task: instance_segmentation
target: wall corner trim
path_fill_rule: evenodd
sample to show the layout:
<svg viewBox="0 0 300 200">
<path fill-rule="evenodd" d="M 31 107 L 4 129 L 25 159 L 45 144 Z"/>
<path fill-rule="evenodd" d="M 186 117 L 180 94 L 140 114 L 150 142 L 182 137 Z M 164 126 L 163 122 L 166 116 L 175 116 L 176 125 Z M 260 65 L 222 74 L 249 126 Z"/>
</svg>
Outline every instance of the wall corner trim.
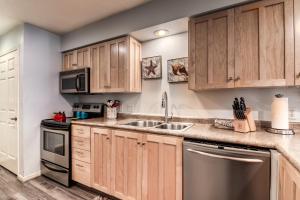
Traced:
<svg viewBox="0 0 300 200">
<path fill-rule="evenodd" d="M 23 176 L 19 175 L 17 176 L 18 180 L 19 180 L 24 183 L 25 182 L 35 178 L 41 176 L 41 170 L 38 171 L 33 173 L 27 176 Z"/>
</svg>

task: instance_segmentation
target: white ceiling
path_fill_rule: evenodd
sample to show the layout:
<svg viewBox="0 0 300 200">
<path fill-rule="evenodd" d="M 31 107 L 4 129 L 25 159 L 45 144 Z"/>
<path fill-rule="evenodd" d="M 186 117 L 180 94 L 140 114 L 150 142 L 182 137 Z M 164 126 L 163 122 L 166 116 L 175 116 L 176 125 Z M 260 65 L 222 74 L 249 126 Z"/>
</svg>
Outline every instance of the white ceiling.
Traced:
<svg viewBox="0 0 300 200">
<path fill-rule="evenodd" d="M 142 42 L 150 40 L 159 38 L 159 36 L 154 35 L 154 32 L 161 29 L 168 30 L 168 34 L 164 36 L 164 37 L 177 34 L 180 33 L 187 32 L 188 30 L 188 18 L 183 18 L 176 20 L 161 24 L 149 27 L 141 30 L 135 31 L 129 34 L 131 35 L 140 41 L 142 41 Z"/>
<path fill-rule="evenodd" d="M 142 4 L 150 0 L 0 0 L 0 35 L 4 33 L 16 25 L 25 22 L 41 27 L 53 32 L 61 34 L 68 32 L 88 24 L 102 19 L 120 12 L 124 11 Z"/>
</svg>

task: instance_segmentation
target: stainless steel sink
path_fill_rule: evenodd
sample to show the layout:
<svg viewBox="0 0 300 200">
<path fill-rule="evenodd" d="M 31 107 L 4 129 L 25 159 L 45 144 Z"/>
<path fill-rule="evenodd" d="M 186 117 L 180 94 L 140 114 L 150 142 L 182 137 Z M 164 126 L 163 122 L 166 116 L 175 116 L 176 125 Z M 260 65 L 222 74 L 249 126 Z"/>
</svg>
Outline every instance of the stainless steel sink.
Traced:
<svg viewBox="0 0 300 200">
<path fill-rule="evenodd" d="M 194 125 L 191 123 L 164 123 L 166 124 L 162 124 L 155 127 L 155 128 L 162 129 L 170 130 L 179 131 L 184 131 Z"/>
<path fill-rule="evenodd" d="M 154 127 L 162 124 L 162 122 L 161 121 L 147 120 L 141 120 L 137 121 L 134 121 L 129 123 L 123 124 L 126 125 L 138 127 Z"/>
</svg>

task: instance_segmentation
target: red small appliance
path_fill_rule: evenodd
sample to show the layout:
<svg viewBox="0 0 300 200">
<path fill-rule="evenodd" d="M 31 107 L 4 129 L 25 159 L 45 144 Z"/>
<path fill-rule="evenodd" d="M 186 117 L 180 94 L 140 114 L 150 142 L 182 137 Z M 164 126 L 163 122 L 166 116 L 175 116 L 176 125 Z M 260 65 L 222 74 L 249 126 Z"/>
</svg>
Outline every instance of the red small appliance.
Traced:
<svg viewBox="0 0 300 200">
<path fill-rule="evenodd" d="M 61 113 L 61 112 L 57 113 L 54 113 L 54 115 L 53 120 L 59 122 L 66 122 L 66 116 L 64 112 Z"/>
</svg>

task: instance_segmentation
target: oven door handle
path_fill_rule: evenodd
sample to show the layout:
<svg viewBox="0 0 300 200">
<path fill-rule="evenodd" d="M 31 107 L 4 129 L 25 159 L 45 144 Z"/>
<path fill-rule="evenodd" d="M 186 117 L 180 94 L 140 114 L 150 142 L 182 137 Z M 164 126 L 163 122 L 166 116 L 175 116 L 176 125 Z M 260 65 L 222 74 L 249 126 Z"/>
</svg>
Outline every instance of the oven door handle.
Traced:
<svg viewBox="0 0 300 200">
<path fill-rule="evenodd" d="M 213 154 L 201 151 L 199 151 L 192 149 L 187 149 L 187 151 L 198 154 L 205 156 L 221 159 L 237 161 L 241 162 L 256 163 L 261 163 L 264 161 L 260 159 L 243 158 L 234 157 L 230 156 L 221 155 Z"/>
<path fill-rule="evenodd" d="M 53 168 L 49 166 L 47 166 L 47 164 L 43 161 L 41 161 L 43 165 L 44 166 L 48 169 L 52 171 L 58 172 L 61 173 L 68 173 L 68 171 L 66 170 L 61 170 Z"/>
<path fill-rule="evenodd" d="M 50 129 L 43 126 L 41 126 L 41 130 L 44 131 L 55 133 L 62 134 L 62 135 L 66 135 L 70 132 L 68 130 L 62 129 L 54 129 L 52 128 Z"/>
</svg>

